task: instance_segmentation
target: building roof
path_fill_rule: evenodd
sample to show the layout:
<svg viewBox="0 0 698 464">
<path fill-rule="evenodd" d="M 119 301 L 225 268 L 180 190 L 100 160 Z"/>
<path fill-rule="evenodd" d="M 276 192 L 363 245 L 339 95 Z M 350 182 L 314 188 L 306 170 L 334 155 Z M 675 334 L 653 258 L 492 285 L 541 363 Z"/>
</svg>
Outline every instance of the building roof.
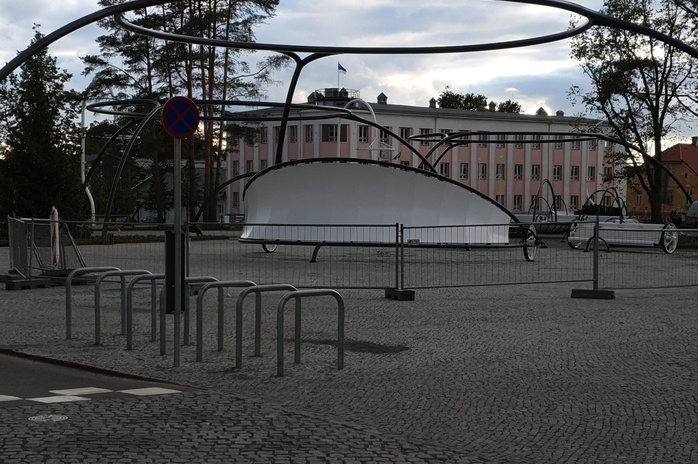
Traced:
<svg viewBox="0 0 698 464">
<path fill-rule="evenodd" d="M 683 162 L 693 171 L 698 174 L 698 146 L 687 143 L 679 143 L 669 148 L 662 152 L 662 163 L 673 162 Z"/>
</svg>

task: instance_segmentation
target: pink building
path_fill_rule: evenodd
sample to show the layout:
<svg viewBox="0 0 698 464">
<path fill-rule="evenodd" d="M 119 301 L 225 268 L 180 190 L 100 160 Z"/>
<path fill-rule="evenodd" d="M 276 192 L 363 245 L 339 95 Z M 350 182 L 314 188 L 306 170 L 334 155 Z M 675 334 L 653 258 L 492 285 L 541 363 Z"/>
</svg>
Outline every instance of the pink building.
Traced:
<svg viewBox="0 0 698 464">
<path fill-rule="evenodd" d="M 426 134 L 450 134 L 467 131 L 475 133 L 452 149 L 440 148 L 428 158 L 440 174 L 470 186 L 489 196 L 515 213 L 528 211 L 545 179 L 552 183 L 558 210 L 571 213 L 583 204 L 589 194 L 605 186 L 601 178 L 613 168 L 604 162 L 605 144 L 597 140 L 574 140 L 577 136 L 559 134 L 576 132 L 599 122 L 566 116 L 561 112 L 551 116 L 541 108 L 534 114 L 517 114 L 496 112 L 493 104 L 476 111 L 437 108 L 434 99 L 425 107 L 388 104 L 385 94 L 379 95 L 375 104 L 358 99 L 358 91 L 333 88 L 314 92 L 308 99 L 310 103 L 324 107 L 343 107 L 353 100 L 352 112 L 369 121 L 373 121 L 407 141 L 422 155 L 427 155 L 439 139 Z M 340 157 L 390 161 L 416 167 L 421 164 L 421 159 L 388 133 L 363 122 L 337 118 L 327 119 L 328 111 L 293 108 L 282 149 L 282 161 L 313 158 Z M 263 170 L 275 163 L 281 122 L 271 120 L 257 125 L 259 133 L 256 143 L 247 145 L 242 139 L 237 143 L 237 151 L 230 154 L 228 178 L 244 173 Z M 229 186 L 227 211 L 234 214 L 245 214 L 242 199 L 244 179 Z M 281 109 L 268 109 L 249 112 L 256 114 L 280 115 Z"/>
</svg>

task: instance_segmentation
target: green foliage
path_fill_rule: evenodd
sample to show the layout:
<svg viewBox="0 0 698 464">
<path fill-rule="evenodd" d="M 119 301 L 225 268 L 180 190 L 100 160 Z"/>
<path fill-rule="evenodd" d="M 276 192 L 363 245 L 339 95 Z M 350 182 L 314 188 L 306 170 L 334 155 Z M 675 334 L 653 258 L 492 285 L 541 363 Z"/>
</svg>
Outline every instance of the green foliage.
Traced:
<svg viewBox="0 0 698 464">
<path fill-rule="evenodd" d="M 112 17 L 99 23 L 109 33 L 98 38 L 101 54 L 85 57 L 85 74 L 93 76 L 91 91 L 96 95 L 122 98 L 139 98 L 163 100 L 176 95 L 184 95 L 194 99 L 227 101 L 261 99 L 264 95 L 264 86 L 272 84 L 272 73 L 290 62 L 287 56 L 275 54 L 263 58 L 257 63 L 248 62 L 249 57 L 255 56 L 243 50 L 165 42 L 133 34 L 116 25 Z M 254 41 L 254 28 L 261 24 L 274 13 L 279 0 L 211 0 L 205 1 L 183 0 L 169 3 L 157 8 L 135 10 L 128 19 L 138 25 L 164 31 L 214 39 L 247 42 Z M 191 182 L 185 196 L 193 214 L 194 199 L 206 196 L 223 180 L 218 178 L 218 168 L 225 157 L 224 137 L 225 124 L 214 119 L 231 109 L 222 104 L 201 106 L 202 118 L 200 140 L 181 153 L 191 166 L 200 155 L 206 164 L 204 178 L 200 184 Z M 163 190 L 155 185 L 154 200 L 159 216 L 166 205 Z M 153 178 L 161 178 L 159 158 L 153 157 Z M 100 0 L 101 7 L 124 2 L 122 0 Z M 196 184 L 203 188 L 203 193 L 194 191 Z M 209 212 L 204 219 L 214 219 Z M 140 138 L 147 144 L 145 133 Z M 215 213 L 215 204 L 211 211 Z"/>
<path fill-rule="evenodd" d="M 73 122 L 80 99 L 74 92 L 65 90 L 64 86 L 72 76 L 56 67 L 56 59 L 44 50 L 25 62 L 18 75 L 13 73 L 0 88 L 0 214 L 27 217 L 48 218 L 53 205 L 57 208 L 62 219 L 78 220 L 86 217 L 85 201 L 86 197 L 81 187 L 78 132 Z M 34 43 L 43 37 L 35 27 Z"/>
<path fill-rule="evenodd" d="M 580 103 L 590 115 L 604 117 L 610 135 L 638 147 L 639 152 L 625 152 L 625 163 L 629 166 L 618 174 L 632 176 L 647 194 L 651 204 L 653 222 L 661 222 L 661 194 L 666 188 L 666 177 L 645 160 L 651 156 L 660 161 L 665 137 L 676 130 L 676 126 L 686 117 L 696 115 L 693 95 L 696 82 L 694 78 L 696 61 L 682 52 L 655 39 L 635 33 L 603 27 L 595 27 L 571 40 L 572 46 L 571 55 L 591 81 L 591 91 L 586 91 L 574 86 L 568 94 L 573 103 Z M 653 1 L 649 0 L 605 0 L 602 12 L 610 16 L 652 28 L 696 47 L 695 16 L 678 7 L 672 0 Z"/>
<path fill-rule="evenodd" d="M 470 93 L 462 94 L 456 93 L 450 90 L 450 86 L 447 86 L 445 90 L 440 94 L 437 101 L 440 108 L 445 108 L 467 110 L 477 110 L 488 107 L 488 98 L 481 94 Z M 522 109 L 519 103 L 509 99 L 497 105 L 497 111 L 501 112 L 516 113 L 521 113 Z"/>
</svg>

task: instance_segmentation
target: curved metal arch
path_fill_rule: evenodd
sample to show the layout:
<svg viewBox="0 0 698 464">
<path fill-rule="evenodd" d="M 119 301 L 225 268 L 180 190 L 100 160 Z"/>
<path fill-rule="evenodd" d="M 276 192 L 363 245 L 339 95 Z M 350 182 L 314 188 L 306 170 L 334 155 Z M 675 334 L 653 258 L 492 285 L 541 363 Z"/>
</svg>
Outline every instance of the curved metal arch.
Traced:
<svg viewBox="0 0 698 464">
<path fill-rule="evenodd" d="M 247 173 L 235 176 L 222 183 L 215 188 L 209 196 L 208 198 L 204 199 L 195 217 L 193 222 L 197 222 L 208 204 L 214 200 L 219 192 L 229 185 L 239 180 L 256 175 L 256 172 Z"/>
<path fill-rule="evenodd" d="M 138 9 L 165 4 L 177 1 L 178 0 L 136 0 L 112 6 L 87 15 L 64 26 L 47 35 L 21 52 L 13 59 L 8 62 L 4 67 L 0 68 L 0 82 L 4 79 L 27 60 L 56 41 L 77 30 L 107 17 Z"/>
<path fill-rule="evenodd" d="M 115 17 L 115 21 L 125 29 L 136 34 L 158 39 L 200 45 L 233 48 L 247 50 L 261 50 L 282 53 L 302 53 L 321 54 L 325 56 L 341 54 L 434 54 L 457 53 L 498 50 L 550 43 L 570 38 L 585 31 L 594 25 L 588 18 L 586 22 L 560 32 L 525 39 L 466 45 L 439 46 L 395 47 L 358 47 L 301 45 L 295 44 L 288 45 L 282 44 L 251 42 L 245 42 L 206 38 L 154 30 L 136 25 L 126 19 L 122 13 Z M 520 3 L 538 4 L 551 3 L 558 3 L 557 1 L 545 2 L 539 2 L 532 0 L 521 0 Z M 566 9 L 561 6 L 548 4 L 543 6 Z M 514 1 L 512 0 L 495 0 L 499 1 Z M 579 14 L 587 16 L 584 12 Z"/>
<path fill-rule="evenodd" d="M 118 166 L 117 171 L 115 175 L 115 179 L 120 179 L 122 171 L 138 136 L 145 126 L 162 108 L 159 104 L 145 117 L 140 121 L 126 148 Z M 108 232 L 108 223 L 111 214 L 114 201 L 115 201 L 116 189 L 118 181 L 114 181 L 112 185 L 105 213 L 104 222 L 102 230 L 102 238 L 105 242 Z"/>
</svg>

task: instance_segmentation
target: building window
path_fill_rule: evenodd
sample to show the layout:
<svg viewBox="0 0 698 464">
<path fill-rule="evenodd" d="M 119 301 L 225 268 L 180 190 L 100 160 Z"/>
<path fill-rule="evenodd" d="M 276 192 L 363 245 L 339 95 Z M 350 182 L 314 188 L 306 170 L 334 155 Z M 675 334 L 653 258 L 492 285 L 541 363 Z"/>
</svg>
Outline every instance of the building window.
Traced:
<svg viewBox="0 0 698 464">
<path fill-rule="evenodd" d="M 541 136 L 540 134 L 534 134 L 533 137 L 534 143 L 532 144 L 532 148 L 536 149 L 540 149 L 541 147 L 541 142 L 540 144 Z"/>
<path fill-rule="evenodd" d="M 233 207 L 237 207 L 236 208 L 240 206 L 240 197 L 239 192 L 233 192 L 233 198 L 232 196 L 233 203 Z"/>
<path fill-rule="evenodd" d="M 426 128 L 420 128 L 420 134 L 422 137 L 426 137 L 428 135 L 432 133 L 432 132 L 430 129 Z M 429 141 L 425 139 L 420 142 L 420 145 L 430 145 L 430 143 Z"/>
<path fill-rule="evenodd" d="M 321 126 L 322 132 L 322 142 L 335 142 L 338 140 L 338 136 L 340 137 L 340 142 L 347 142 L 347 125 L 343 125 L 339 126 L 335 124 L 325 124 Z M 338 129 L 341 132 L 338 134 Z"/>
<path fill-rule="evenodd" d="M 598 141 L 599 140 L 595 139 L 588 142 L 590 152 L 591 151 L 596 151 L 598 147 Z"/>
<path fill-rule="evenodd" d="M 578 209 L 579 207 L 579 196 L 577 195 L 572 195 L 570 198 L 570 209 L 574 211 Z"/>
<path fill-rule="evenodd" d="M 234 161 L 233 162 L 233 176 L 238 176 L 240 173 L 240 162 L 236 160 Z"/>
<path fill-rule="evenodd" d="M 513 207 L 514 211 L 521 211 L 522 209 L 522 195 L 514 195 L 514 203 Z"/>
<path fill-rule="evenodd" d="M 523 165 L 521 164 L 515 164 L 514 167 L 514 179 L 516 180 L 520 180 L 522 179 L 523 171 Z"/>
<path fill-rule="evenodd" d="M 468 179 L 469 171 L 469 167 L 468 163 L 460 163 L 459 168 L 459 175 L 460 179 Z"/>
<path fill-rule="evenodd" d="M 570 175 L 570 179 L 573 180 L 579 180 L 579 166 L 572 166 L 571 168 Z"/>
<path fill-rule="evenodd" d="M 443 176 L 448 177 L 449 175 L 450 167 L 449 163 L 439 163 L 439 173 Z"/>
<path fill-rule="evenodd" d="M 589 166 L 587 169 L 587 181 L 596 181 L 596 176 L 595 167 L 593 166 Z"/>
<path fill-rule="evenodd" d="M 369 139 L 369 126 L 365 125 L 359 125 L 358 128 L 358 141 L 364 143 L 368 143 Z"/>
<path fill-rule="evenodd" d="M 555 141 L 554 146 L 555 149 L 561 149 L 562 147 L 563 141 L 562 143 L 563 136 L 559 135 L 555 135 L 554 138 Z"/>
<path fill-rule="evenodd" d="M 523 148 L 523 143 L 521 143 L 525 140 L 525 136 L 522 134 L 516 134 L 515 137 L 516 142 L 514 146 L 515 148 L 519 148 L 519 149 Z"/>
<path fill-rule="evenodd" d="M 580 141 L 578 140 L 576 140 L 571 142 L 571 148 L 574 150 L 579 150 L 580 148 Z"/>
<path fill-rule="evenodd" d="M 504 205 L 504 195 L 496 195 L 495 197 L 495 201 L 501 205 Z"/>
<path fill-rule="evenodd" d="M 496 178 L 499 179 L 504 179 L 505 177 L 505 164 L 497 164 L 496 167 Z"/>
<path fill-rule="evenodd" d="M 410 166 L 410 162 L 408 161 L 402 161 L 401 160 L 400 165 L 406 166 Z"/>
<path fill-rule="evenodd" d="M 338 127 L 335 125 L 323 125 L 323 139 L 321 139 L 325 142 L 336 142 L 337 140 Z"/>
<path fill-rule="evenodd" d="M 607 180 L 609 180 L 613 178 L 613 173 L 614 175 L 613 168 L 614 167 L 609 166 L 605 166 L 604 169 L 604 178 Z"/>
<path fill-rule="evenodd" d="M 496 147 L 501 148 L 503 148 L 505 145 L 504 141 L 506 140 L 506 135 L 502 134 L 498 134 L 497 136 L 497 140 Z"/>
<path fill-rule="evenodd" d="M 400 137 L 405 140 L 409 140 L 412 134 L 412 128 L 410 127 L 401 127 L 400 130 Z"/>
<path fill-rule="evenodd" d="M 461 137 L 462 141 L 463 141 L 462 145 L 467 147 L 468 145 L 469 147 L 469 142 L 470 136 L 468 135 L 464 135 L 462 136 Z M 469 131 L 463 131 L 466 132 L 471 132 Z"/>
<path fill-rule="evenodd" d="M 268 143 L 267 134 L 267 128 L 265 127 L 261 127 L 259 130 L 259 136 L 260 144 L 266 144 Z"/>
<path fill-rule="evenodd" d="M 267 168 L 268 166 L 268 161 L 264 159 L 262 160 L 260 160 L 260 170 L 263 170 Z"/>
<path fill-rule="evenodd" d="M 479 166 L 479 173 L 478 178 L 481 179 L 486 179 L 487 177 L 487 164 L 485 163 L 480 163 Z"/>
<path fill-rule="evenodd" d="M 610 141 L 605 141 L 605 150 L 608 152 L 610 152 L 614 150 L 614 143 Z"/>
<path fill-rule="evenodd" d="M 641 205 L 642 203 L 642 195 L 641 193 L 637 193 L 635 199 L 636 205 Z"/>
<path fill-rule="evenodd" d="M 392 129 L 390 127 L 386 127 L 384 131 L 383 128 L 380 132 L 380 142 L 385 144 L 389 143 L 390 139 L 390 135 L 388 131 L 388 130 Z"/>
<path fill-rule="evenodd" d="M 555 207 L 558 211 L 559 210 L 562 208 L 562 199 L 561 195 L 555 195 L 554 202 L 555 200 Z"/>
<path fill-rule="evenodd" d="M 279 140 L 280 128 L 279 126 L 275 126 L 274 128 L 273 126 L 273 134 L 274 138 L 273 139 L 275 143 L 278 143 Z"/>
<path fill-rule="evenodd" d="M 308 143 L 312 143 L 313 141 L 313 126 L 311 125 L 306 125 L 304 126 L 305 138 L 305 142 Z"/>
<path fill-rule="evenodd" d="M 662 203 L 669 206 L 673 206 L 673 195 L 674 191 L 672 190 L 666 190 L 662 195 Z"/>
<path fill-rule="evenodd" d="M 482 142 L 477 145 L 480 147 L 487 147 L 488 144 L 486 143 L 481 143 L 488 140 L 488 135 L 486 134 L 480 134 L 479 136 L 479 140 Z"/>
<path fill-rule="evenodd" d="M 532 195 L 531 198 L 530 208 L 533 209 L 538 209 L 539 207 L 538 202 L 539 200 L 538 195 Z"/>
<path fill-rule="evenodd" d="M 289 126 L 290 140 L 291 143 L 297 143 L 298 141 L 298 126 L 292 125 L 294 126 Z"/>
<path fill-rule="evenodd" d="M 254 161 L 252 160 L 246 160 L 246 173 L 249 173 L 254 172 Z"/>
<path fill-rule="evenodd" d="M 540 165 L 537 164 L 533 164 L 531 167 L 531 179 L 534 180 L 538 180 L 540 176 Z"/>
<path fill-rule="evenodd" d="M 562 166 L 560 165 L 555 165 L 553 168 L 553 180 L 561 180 L 562 178 Z"/>
</svg>

